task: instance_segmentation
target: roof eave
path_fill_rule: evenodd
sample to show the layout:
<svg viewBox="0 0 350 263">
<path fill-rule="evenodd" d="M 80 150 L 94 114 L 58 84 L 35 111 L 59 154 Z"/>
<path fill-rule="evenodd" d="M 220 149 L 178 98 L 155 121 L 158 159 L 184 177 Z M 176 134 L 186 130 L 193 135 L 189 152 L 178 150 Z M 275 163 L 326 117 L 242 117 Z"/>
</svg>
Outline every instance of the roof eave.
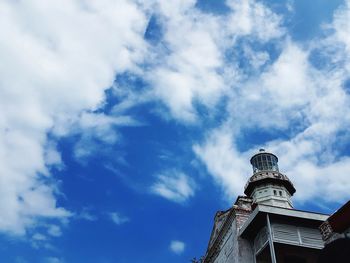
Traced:
<svg viewBox="0 0 350 263">
<path fill-rule="evenodd" d="M 258 204 L 255 209 L 249 217 L 242 227 L 239 232 L 239 236 L 246 237 L 249 230 L 252 226 L 257 223 L 257 221 L 262 215 L 267 214 L 276 215 L 286 217 L 291 217 L 304 220 L 311 221 L 316 221 L 320 223 L 324 222 L 329 216 L 329 215 L 312 212 L 300 210 L 284 208 Z"/>
</svg>

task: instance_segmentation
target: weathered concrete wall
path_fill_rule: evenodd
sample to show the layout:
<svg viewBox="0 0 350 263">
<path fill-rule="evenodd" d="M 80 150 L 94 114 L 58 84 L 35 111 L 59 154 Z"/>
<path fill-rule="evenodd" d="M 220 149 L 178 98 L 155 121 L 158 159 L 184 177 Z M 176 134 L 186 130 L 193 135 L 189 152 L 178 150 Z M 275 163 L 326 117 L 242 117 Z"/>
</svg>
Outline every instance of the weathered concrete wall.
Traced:
<svg viewBox="0 0 350 263">
<path fill-rule="evenodd" d="M 204 262 L 207 263 L 254 263 L 253 255 L 254 255 L 252 247 L 249 241 L 242 239 L 238 237 L 239 230 L 243 225 L 249 216 L 252 210 L 251 208 L 252 200 L 251 198 L 244 196 L 239 196 L 225 219 L 225 224 L 219 231 L 218 235 L 212 235 L 211 237 L 212 239 L 219 238 L 216 240 L 211 242 L 212 245 L 207 252 Z M 218 218 L 215 219 L 218 221 Z"/>
<path fill-rule="evenodd" d="M 288 208 L 293 208 L 293 206 L 291 200 L 291 196 L 288 191 L 283 185 L 271 184 L 264 184 L 255 188 L 252 194 L 254 202 L 261 204 L 271 205 L 274 206 Z"/>
<path fill-rule="evenodd" d="M 233 222 L 227 234 L 224 239 L 220 248 L 220 252 L 213 263 L 254 263 L 253 252 L 250 242 L 239 237 L 238 236 L 238 227 L 242 221 L 236 218 Z"/>
<path fill-rule="evenodd" d="M 249 241 L 241 238 L 239 237 L 237 237 L 237 245 L 238 245 L 236 253 L 237 255 L 237 260 L 233 262 L 246 263 L 254 263 L 254 253 L 251 245 Z"/>
<path fill-rule="evenodd" d="M 220 252 L 218 256 L 216 258 L 214 262 L 215 263 L 226 263 L 233 262 L 232 259 L 234 250 L 233 245 L 234 247 L 234 230 L 231 226 L 220 248 Z"/>
</svg>

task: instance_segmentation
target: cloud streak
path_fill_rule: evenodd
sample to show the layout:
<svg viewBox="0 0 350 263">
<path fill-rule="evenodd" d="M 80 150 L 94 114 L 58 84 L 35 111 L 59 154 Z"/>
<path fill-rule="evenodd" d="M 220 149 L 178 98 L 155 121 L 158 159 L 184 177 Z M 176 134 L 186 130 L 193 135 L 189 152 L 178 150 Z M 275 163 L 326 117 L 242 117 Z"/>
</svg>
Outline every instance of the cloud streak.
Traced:
<svg viewBox="0 0 350 263">
<path fill-rule="evenodd" d="M 172 240 L 170 244 L 170 250 L 174 253 L 178 255 L 182 254 L 184 252 L 185 248 L 185 243 L 181 241 L 177 240 Z"/>
<path fill-rule="evenodd" d="M 169 170 L 171 171 L 166 171 L 157 175 L 157 181 L 152 185 L 150 189 L 152 193 L 159 195 L 169 200 L 179 203 L 183 203 L 187 201 L 190 197 L 194 196 L 196 186 L 193 180 L 182 172 L 174 170 Z"/>
<path fill-rule="evenodd" d="M 130 219 L 128 217 L 124 216 L 117 212 L 113 212 L 109 213 L 109 216 L 113 223 L 115 223 L 117 225 L 121 225 L 128 222 Z"/>
</svg>

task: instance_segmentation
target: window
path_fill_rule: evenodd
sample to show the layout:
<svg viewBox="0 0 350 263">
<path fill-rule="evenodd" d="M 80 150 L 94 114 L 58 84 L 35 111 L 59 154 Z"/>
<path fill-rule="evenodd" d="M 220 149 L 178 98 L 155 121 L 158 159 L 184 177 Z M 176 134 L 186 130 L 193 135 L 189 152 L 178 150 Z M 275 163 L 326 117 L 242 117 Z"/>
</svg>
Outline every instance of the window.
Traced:
<svg viewBox="0 0 350 263">
<path fill-rule="evenodd" d="M 275 190 L 273 190 L 274 195 L 277 196 L 277 191 Z"/>
<path fill-rule="evenodd" d="M 279 191 L 279 195 L 282 196 L 282 191 Z"/>
</svg>

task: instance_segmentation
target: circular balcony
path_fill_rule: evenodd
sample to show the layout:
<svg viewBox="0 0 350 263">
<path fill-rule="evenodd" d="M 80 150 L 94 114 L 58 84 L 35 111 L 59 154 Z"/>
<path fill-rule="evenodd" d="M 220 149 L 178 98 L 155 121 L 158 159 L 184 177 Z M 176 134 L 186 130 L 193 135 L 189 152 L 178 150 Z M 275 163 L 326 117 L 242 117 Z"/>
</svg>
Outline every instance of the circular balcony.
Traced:
<svg viewBox="0 0 350 263">
<path fill-rule="evenodd" d="M 253 176 L 252 175 L 246 184 L 244 193 L 248 196 L 250 196 L 254 189 L 256 187 L 262 184 L 267 184 L 267 183 L 283 185 L 288 191 L 290 195 L 294 194 L 296 190 L 295 190 L 294 186 L 287 176 L 279 172 L 271 171 L 258 171 L 260 172 L 256 172 Z"/>
</svg>

